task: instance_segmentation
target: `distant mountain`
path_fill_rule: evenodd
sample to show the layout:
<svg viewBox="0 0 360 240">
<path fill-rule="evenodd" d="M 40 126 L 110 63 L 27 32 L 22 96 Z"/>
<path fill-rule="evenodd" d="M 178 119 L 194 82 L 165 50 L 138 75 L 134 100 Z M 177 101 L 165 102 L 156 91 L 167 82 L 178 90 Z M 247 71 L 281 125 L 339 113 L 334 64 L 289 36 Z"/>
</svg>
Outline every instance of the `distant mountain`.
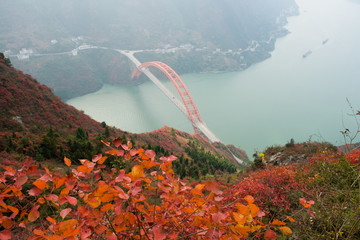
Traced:
<svg viewBox="0 0 360 240">
<path fill-rule="evenodd" d="M 175 165 L 175 169 L 181 177 L 190 176 L 197 177 L 218 171 L 236 171 L 237 164 L 235 160 L 223 144 L 211 144 L 198 135 L 193 135 L 166 127 L 150 133 L 142 134 L 136 134 L 128 133 L 95 121 L 88 116 L 63 102 L 60 98 L 54 95 L 49 88 L 38 83 L 36 79 L 12 67 L 10 62 L 0 53 L 0 162 L 9 161 L 29 156 L 41 161 L 50 159 L 62 162 L 63 157 L 67 156 L 75 160 L 83 158 L 90 158 L 94 155 L 107 150 L 100 140 L 110 141 L 115 138 L 120 138 L 124 141 L 132 141 L 135 146 L 156 150 L 159 155 L 166 155 L 175 154 L 181 158 Z M 237 148 L 232 150 L 241 158 L 247 160 L 246 154 Z"/>
<path fill-rule="evenodd" d="M 129 80 L 129 63 L 126 58 L 108 51 L 94 51 L 82 52 L 75 56 L 50 56 L 36 57 L 30 54 L 30 61 L 18 61 L 17 58 L 26 59 L 26 55 L 20 53 L 21 49 L 32 51 L 32 53 L 49 53 L 70 51 L 83 43 L 120 49 L 149 49 L 153 51 L 136 54 L 141 61 L 156 60 L 164 61 L 179 73 L 214 71 L 231 71 L 245 69 L 254 63 L 268 58 L 273 49 L 276 38 L 288 33 L 283 27 L 288 16 L 297 14 L 297 6 L 294 0 L 243 0 L 185 0 L 179 1 L 157 0 L 147 1 L 143 0 L 127 1 L 106 0 L 102 1 L 90 0 L 85 2 L 81 1 L 15 0 L 2 2 L 0 10 L 0 51 L 4 51 L 11 59 L 16 67 L 31 74 L 52 88 L 57 95 L 64 99 L 70 98 L 98 90 L 104 83 L 131 84 Z"/>
</svg>

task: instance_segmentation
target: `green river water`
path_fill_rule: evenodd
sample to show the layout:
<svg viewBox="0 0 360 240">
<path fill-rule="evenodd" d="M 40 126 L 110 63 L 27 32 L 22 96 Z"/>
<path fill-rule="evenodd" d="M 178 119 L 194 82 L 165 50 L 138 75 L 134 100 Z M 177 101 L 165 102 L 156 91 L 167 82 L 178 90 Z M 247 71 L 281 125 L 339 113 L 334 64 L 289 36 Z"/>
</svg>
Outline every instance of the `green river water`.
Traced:
<svg viewBox="0 0 360 240">
<path fill-rule="evenodd" d="M 263 150 L 266 146 L 286 144 L 292 137 L 296 142 L 307 141 L 328 141 L 340 146 L 344 141 L 339 131 L 345 128 L 354 129 L 354 118 L 348 115 L 351 111 L 346 99 L 347 97 L 355 109 L 360 111 L 360 1 L 354 0 L 297 0 L 301 15 L 289 18 L 287 28 L 291 32 L 285 37 L 277 40 L 275 49 L 272 53 L 272 57 L 241 72 L 221 73 L 187 74 L 181 76 L 197 105 L 203 120 L 221 141 L 244 149 L 250 157 L 256 150 Z M 124 87 L 106 85 L 97 92 L 69 100 L 68 103 L 82 110 L 93 118 L 126 131 L 137 133 L 155 130 L 165 125 L 192 133 L 192 126 L 186 117 L 163 94 L 151 81 L 138 86 Z M 169 80 L 163 83 L 175 92 Z M 306 58 L 302 57 L 308 50 L 312 52 Z"/>
</svg>

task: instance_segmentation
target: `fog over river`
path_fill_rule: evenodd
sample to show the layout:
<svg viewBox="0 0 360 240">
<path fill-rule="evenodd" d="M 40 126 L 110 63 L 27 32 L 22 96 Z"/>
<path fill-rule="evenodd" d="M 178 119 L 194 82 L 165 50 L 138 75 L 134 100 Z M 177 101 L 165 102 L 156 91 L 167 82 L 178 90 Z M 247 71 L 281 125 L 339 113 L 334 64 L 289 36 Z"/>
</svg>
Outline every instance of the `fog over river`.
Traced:
<svg viewBox="0 0 360 240">
<path fill-rule="evenodd" d="M 297 142 L 308 141 L 328 141 L 340 146 L 344 142 L 340 130 L 347 128 L 354 130 L 354 118 L 348 115 L 351 111 L 346 99 L 347 97 L 356 111 L 360 109 L 360 0 L 297 0 L 300 10 L 299 16 L 289 18 L 287 28 L 291 32 L 285 37 L 277 40 L 272 57 L 241 72 L 190 74 L 181 76 L 197 105 L 203 120 L 222 142 L 242 148 L 251 156 L 255 150 L 262 150 L 267 146 L 284 144 L 292 138 Z M 192 126 L 185 116 L 175 106 L 151 81 L 131 88 L 107 85 L 97 92 L 69 100 L 68 103 L 83 111 L 95 119 L 127 131 L 136 133 L 152 131 L 165 125 L 192 133 Z M 164 84 L 175 91 L 170 81 L 164 81 Z"/>
</svg>

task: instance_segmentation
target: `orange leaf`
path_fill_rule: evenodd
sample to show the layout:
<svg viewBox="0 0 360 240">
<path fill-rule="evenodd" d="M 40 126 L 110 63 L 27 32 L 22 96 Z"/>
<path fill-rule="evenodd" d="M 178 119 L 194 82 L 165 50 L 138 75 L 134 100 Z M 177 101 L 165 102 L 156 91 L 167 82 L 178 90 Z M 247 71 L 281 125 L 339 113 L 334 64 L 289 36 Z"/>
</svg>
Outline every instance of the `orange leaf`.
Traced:
<svg viewBox="0 0 360 240">
<path fill-rule="evenodd" d="M 296 222 L 296 220 L 295 220 L 291 217 L 286 217 L 288 218 L 290 222 Z"/>
<path fill-rule="evenodd" d="M 2 223 L 2 226 L 6 229 L 11 229 L 11 228 L 13 225 L 13 221 L 7 218 L 5 218 L 4 220 L 3 218 L 1 225 Z"/>
<path fill-rule="evenodd" d="M 100 159 L 99 160 L 97 163 L 98 164 L 103 164 L 108 157 L 106 156 L 104 156 Z"/>
<path fill-rule="evenodd" d="M 252 229 L 248 226 L 246 226 L 238 224 L 235 226 L 235 230 L 240 234 L 246 238 L 248 235 L 248 234 L 251 230 Z"/>
<path fill-rule="evenodd" d="M 64 161 L 67 166 L 70 167 L 71 165 L 71 160 L 66 157 L 64 157 Z"/>
<path fill-rule="evenodd" d="M 286 235 L 291 235 L 292 234 L 292 230 L 288 227 L 284 226 L 285 227 L 279 227 L 280 230 Z"/>
<path fill-rule="evenodd" d="M 132 169 L 131 174 L 132 172 L 132 175 L 135 179 L 140 178 L 144 176 L 144 172 L 143 167 L 139 165 L 135 165 Z"/>
<path fill-rule="evenodd" d="M 240 204 L 236 204 L 238 210 L 240 214 L 241 214 L 245 216 L 250 214 L 249 206 L 248 208 L 247 206 Z"/>
<path fill-rule="evenodd" d="M 253 197 L 249 195 L 248 195 L 245 197 L 243 198 L 249 203 L 247 204 L 251 204 L 255 201 Z"/>
<path fill-rule="evenodd" d="M 260 210 L 257 206 L 253 204 L 249 204 L 248 206 L 250 210 L 252 217 L 258 216 L 257 215 L 257 214 Z"/>
<path fill-rule="evenodd" d="M 75 219 L 71 219 L 63 222 L 60 222 L 58 225 L 58 232 L 60 233 L 64 233 L 66 231 L 70 229 L 73 229 L 78 222 L 79 221 Z"/>
<path fill-rule="evenodd" d="M 119 151 L 117 149 L 114 149 L 104 152 L 111 155 L 117 155 L 117 151 Z"/>
<path fill-rule="evenodd" d="M 88 171 L 88 167 L 84 166 L 85 165 L 81 165 L 77 167 L 77 171 L 79 172 L 86 173 Z"/>
<path fill-rule="evenodd" d="M 113 204 L 109 204 L 111 203 L 107 204 L 101 207 L 100 210 L 100 211 L 105 212 L 113 207 Z"/>
<path fill-rule="evenodd" d="M 63 240 L 64 238 L 64 237 L 57 235 L 49 235 L 51 236 L 46 236 L 46 239 L 49 240 Z"/>
<path fill-rule="evenodd" d="M 46 202 L 44 198 L 40 198 L 36 201 L 40 204 L 44 204 Z"/>
<path fill-rule="evenodd" d="M 112 201 L 114 199 L 114 195 L 112 194 L 105 194 L 101 197 L 101 201 L 104 203 Z"/>
<path fill-rule="evenodd" d="M 56 182 L 54 179 L 55 186 L 55 189 L 57 189 L 63 185 L 65 183 L 66 177 L 63 177 L 59 179 L 57 178 Z"/>
<path fill-rule="evenodd" d="M 246 220 L 246 217 L 245 219 L 244 215 L 238 213 L 232 212 L 231 214 L 231 218 L 237 223 L 241 225 L 245 224 Z"/>
<path fill-rule="evenodd" d="M 274 220 L 273 221 L 271 224 L 276 225 L 286 225 L 286 223 L 282 221 L 280 221 L 276 219 Z"/>
<path fill-rule="evenodd" d="M 46 217 L 47 220 L 53 224 L 57 223 L 56 222 L 56 220 L 55 219 L 48 216 L 49 217 Z"/>
<path fill-rule="evenodd" d="M 38 179 L 34 182 L 33 181 L 33 185 L 34 185 L 41 190 L 44 190 L 42 189 L 46 188 L 50 186 L 46 183 L 46 181 Z"/>
<path fill-rule="evenodd" d="M 40 215 L 38 211 L 37 211 L 40 206 L 41 205 L 35 205 L 31 210 L 29 213 L 28 218 L 29 221 L 32 222 L 33 222 L 38 219 Z"/>
<path fill-rule="evenodd" d="M 7 208 L 17 215 L 19 213 L 19 209 L 16 208 L 12 206 L 7 206 Z"/>
</svg>

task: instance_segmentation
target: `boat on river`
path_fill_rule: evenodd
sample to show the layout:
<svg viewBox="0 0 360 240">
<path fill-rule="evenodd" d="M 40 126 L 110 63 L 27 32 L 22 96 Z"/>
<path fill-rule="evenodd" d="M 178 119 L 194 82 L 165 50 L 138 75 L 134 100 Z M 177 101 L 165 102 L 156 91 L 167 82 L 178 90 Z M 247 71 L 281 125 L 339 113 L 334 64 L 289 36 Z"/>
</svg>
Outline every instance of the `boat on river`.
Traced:
<svg viewBox="0 0 360 240">
<path fill-rule="evenodd" d="M 310 49 L 309 52 L 308 50 L 305 54 L 304 53 L 302 57 L 305 58 L 309 56 L 312 52 Z"/>
</svg>

